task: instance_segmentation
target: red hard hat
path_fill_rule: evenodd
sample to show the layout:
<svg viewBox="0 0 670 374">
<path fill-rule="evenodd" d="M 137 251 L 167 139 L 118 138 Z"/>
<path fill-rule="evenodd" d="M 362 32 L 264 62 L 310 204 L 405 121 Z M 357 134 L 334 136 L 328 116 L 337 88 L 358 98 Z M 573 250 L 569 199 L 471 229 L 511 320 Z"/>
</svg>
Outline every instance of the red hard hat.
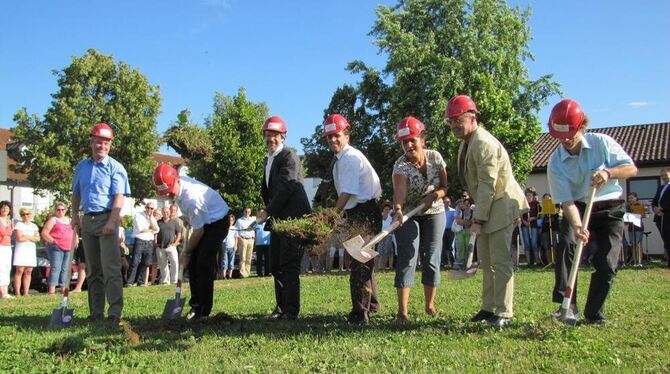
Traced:
<svg viewBox="0 0 670 374">
<path fill-rule="evenodd" d="M 397 130 L 395 139 L 400 142 L 401 142 L 407 139 L 411 139 L 415 138 L 419 136 L 425 131 L 425 127 L 423 123 L 414 117 L 409 116 L 404 118 L 399 122 L 397 126 Z"/>
<path fill-rule="evenodd" d="M 323 135 L 327 136 L 341 132 L 345 129 L 350 127 L 350 125 L 346 119 L 346 118 L 339 114 L 331 114 L 323 123 L 324 128 L 323 131 Z"/>
<path fill-rule="evenodd" d="M 283 119 L 278 116 L 272 116 L 266 120 L 263 126 L 262 130 L 265 131 L 272 131 L 282 133 L 286 133 L 288 129 Z"/>
<path fill-rule="evenodd" d="M 585 120 L 585 114 L 579 103 L 571 99 L 563 99 L 553 107 L 548 123 L 548 127 L 551 135 L 556 138 L 561 139 L 570 139 L 574 137 L 577 132 L 582 126 Z"/>
<path fill-rule="evenodd" d="M 108 124 L 104 123 L 97 123 L 93 128 L 91 134 L 91 136 L 98 137 L 110 140 L 114 139 L 113 138 L 113 133 L 112 129 Z"/>
<path fill-rule="evenodd" d="M 169 194 L 176 194 L 176 188 L 175 190 L 176 182 L 179 177 L 176 169 L 170 165 L 165 163 L 161 163 L 161 164 L 157 166 L 153 174 L 153 179 L 155 188 L 157 193 L 162 196 L 165 196 Z"/>
<path fill-rule="evenodd" d="M 451 118 L 459 116 L 467 112 L 479 113 L 476 106 L 475 102 L 469 96 L 463 95 L 457 95 L 450 100 L 448 104 L 447 111 L 447 117 Z"/>
</svg>

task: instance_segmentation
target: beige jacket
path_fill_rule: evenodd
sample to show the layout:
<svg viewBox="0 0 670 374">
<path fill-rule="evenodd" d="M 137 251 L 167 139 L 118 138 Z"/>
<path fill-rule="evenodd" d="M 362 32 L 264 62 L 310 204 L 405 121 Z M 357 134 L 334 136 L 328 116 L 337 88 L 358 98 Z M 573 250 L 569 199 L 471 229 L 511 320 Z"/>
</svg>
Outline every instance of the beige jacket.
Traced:
<svg viewBox="0 0 670 374">
<path fill-rule="evenodd" d="M 466 186 L 464 186 L 473 198 L 475 206 L 474 219 L 482 221 L 482 231 L 487 234 L 499 230 L 512 223 L 523 213 L 529 210 L 529 206 L 525 198 L 525 194 L 514 177 L 508 153 L 499 141 L 485 129 L 480 126 L 474 131 L 468 142 L 465 163 L 465 171 L 458 170 L 459 174 L 463 176 Z M 461 143 L 458 154 L 458 164 L 460 169 L 462 155 L 465 143 Z"/>
</svg>

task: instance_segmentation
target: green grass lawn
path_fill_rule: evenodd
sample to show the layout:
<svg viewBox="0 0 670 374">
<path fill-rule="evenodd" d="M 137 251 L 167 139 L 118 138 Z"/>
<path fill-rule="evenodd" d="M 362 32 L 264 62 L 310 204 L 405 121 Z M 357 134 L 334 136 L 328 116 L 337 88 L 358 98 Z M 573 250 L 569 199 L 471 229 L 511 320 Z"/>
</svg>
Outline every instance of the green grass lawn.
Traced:
<svg viewBox="0 0 670 374">
<path fill-rule="evenodd" d="M 467 321 L 479 309 L 481 270 L 473 280 L 448 281 L 445 272 L 438 296 L 438 315 L 434 319 L 423 314 L 422 288 L 415 286 L 410 302 L 412 323 L 403 326 L 395 323 L 396 302 L 392 272 L 378 274 L 382 310 L 372 317 L 370 326 L 349 326 L 344 318 L 350 307 L 348 275 L 306 276 L 302 278 L 302 318 L 295 322 L 268 322 L 261 318 L 274 308 L 272 278 L 251 278 L 243 280 L 217 281 L 213 317 L 206 322 L 191 324 L 179 320 L 167 325 L 159 320 L 166 299 L 173 295 L 173 288 L 166 286 L 125 289 L 124 329 L 85 322 L 88 312 L 85 293 L 73 295 L 71 305 L 75 307 L 75 326 L 61 331 L 47 330 L 51 310 L 59 304 L 60 298 L 43 295 L 0 301 L 0 372 L 54 372 L 75 371 L 98 372 L 345 372 L 598 372 L 670 372 L 670 270 L 658 267 L 643 270 L 623 269 L 618 274 L 607 307 L 608 325 L 569 327 L 553 320 L 549 315 L 558 307 L 550 301 L 554 273 L 549 270 L 524 269 L 516 274 L 515 315 L 513 326 L 501 331 Z M 582 310 L 589 272 L 583 270 L 579 305 Z M 133 339 L 131 330 L 139 334 L 139 341 Z M 232 315 L 230 322 L 222 313 Z"/>
</svg>

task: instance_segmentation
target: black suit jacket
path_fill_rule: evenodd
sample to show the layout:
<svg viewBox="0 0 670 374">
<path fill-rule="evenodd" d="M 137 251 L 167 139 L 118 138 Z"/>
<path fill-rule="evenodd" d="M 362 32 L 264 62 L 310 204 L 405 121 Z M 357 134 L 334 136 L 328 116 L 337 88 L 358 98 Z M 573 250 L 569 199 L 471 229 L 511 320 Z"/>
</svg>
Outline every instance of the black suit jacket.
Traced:
<svg viewBox="0 0 670 374">
<path fill-rule="evenodd" d="M 303 184 L 303 179 L 301 173 L 301 166 L 299 158 L 293 149 L 285 147 L 274 159 L 270 170 L 269 181 L 269 185 L 266 184 L 265 166 L 262 185 L 262 195 L 267 211 L 269 217 L 280 219 L 293 218 L 300 217 L 311 212 L 310 205 Z M 266 225 L 266 230 L 270 230 L 272 224 L 270 219 Z M 267 156 L 264 162 L 264 166 L 267 162 Z"/>
<path fill-rule="evenodd" d="M 665 220 L 665 226 L 662 230 L 666 230 L 670 229 L 670 219 L 667 218 L 670 217 L 670 187 L 664 192 L 662 199 L 660 197 L 661 192 L 666 185 L 661 185 L 657 190 L 655 196 L 652 201 L 652 207 L 659 207 L 663 209 Z M 654 220 L 660 227 L 661 216 L 654 215 Z"/>
</svg>

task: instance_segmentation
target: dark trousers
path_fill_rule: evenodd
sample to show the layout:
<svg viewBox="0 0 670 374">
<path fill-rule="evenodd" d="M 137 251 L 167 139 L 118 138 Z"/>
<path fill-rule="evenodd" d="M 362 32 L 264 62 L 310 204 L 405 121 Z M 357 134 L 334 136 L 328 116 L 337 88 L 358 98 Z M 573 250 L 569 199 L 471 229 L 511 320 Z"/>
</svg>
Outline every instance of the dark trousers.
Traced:
<svg viewBox="0 0 670 374">
<path fill-rule="evenodd" d="M 203 227 L 204 232 L 196 248 L 191 252 L 188 267 L 191 296 L 189 304 L 195 313 L 201 316 L 208 316 L 211 312 L 213 300 L 214 281 L 216 277 L 217 267 L 216 257 L 223 241 L 227 235 L 228 231 L 228 220 L 225 216 L 224 218 Z"/>
<path fill-rule="evenodd" d="M 607 201 L 594 204 L 589 224 L 590 241 L 593 245 L 592 264 L 595 270 L 592 275 L 584 313 L 585 317 L 593 320 L 605 318 L 604 313 L 604 305 L 617 271 L 618 260 L 623 242 L 623 216 L 625 212 L 623 203 L 613 206 L 607 206 Z M 560 223 L 559 239 L 556 256 L 555 277 L 555 286 L 553 292 L 553 302 L 562 303 L 573 260 L 575 243 L 573 239 L 573 230 L 566 218 Z M 571 304 L 577 303 L 577 280 L 572 295 Z M 584 203 L 576 202 L 581 217 L 584 213 L 585 207 Z"/>
<path fill-rule="evenodd" d="M 452 247 L 455 235 L 451 228 L 446 228 L 443 235 L 443 249 L 441 257 L 441 266 L 453 265 L 454 261 L 454 256 Z"/>
<path fill-rule="evenodd" d="M 284 238 L 274 232 L 271 233 L 270 256 L 270 271 L 274 278 L 275 293 L 276 301 L 276 311 L 288 315 L 298 317 L 300 310 L 300 266 L 304 251 L 302 248 L 296 246 Z"/>
<path fill-rule="evenodd" d="M 257 254 L 256 259 L 256 270 L 258 276 L 266 276 L 270 275 L 270 261 L 269 257 L 270 245 L 256 245 L 256 250 Z"/>
<path fill-rule="evenodd" d="M 661 236 L 663 242 L 666 255 L 668 263 L 668 267 L 670 267 L 670 222 L 665 221 L 665 215 L 658 218 L 655 222 Z M 665 213 L 670 215 L 670 213 Z"/>
<path fill-rule="evenodd" d="M 379 310 L 380 306 L 377 295 L 377 285 L 374 273 L 374 259 L 364 263 L 359 262 L 352 258 L 351 264 L 350 281 L 350 286 L 352 305 L 350 317 L 367 319 L 370 311 L 375 312 Z M 373 235 L 380 232 L 382 219 L 380 210 L 377 204 L 373 199 L 366 202 L 357 204 L 354 208 L 345 211 L 345 216 L 348 225 L 368 229 L 368 233 Z"/>
<path fill-rule="evenodd" d="M 139 282 L 143 284 L 145 269 L 151 265 L 154 247 L 153 241 L 135 239 L 133 250 L 132 261 L 129 270 L 127 281 L 130 283 L 136 283 L 139 276 Z"/>
</svg>

